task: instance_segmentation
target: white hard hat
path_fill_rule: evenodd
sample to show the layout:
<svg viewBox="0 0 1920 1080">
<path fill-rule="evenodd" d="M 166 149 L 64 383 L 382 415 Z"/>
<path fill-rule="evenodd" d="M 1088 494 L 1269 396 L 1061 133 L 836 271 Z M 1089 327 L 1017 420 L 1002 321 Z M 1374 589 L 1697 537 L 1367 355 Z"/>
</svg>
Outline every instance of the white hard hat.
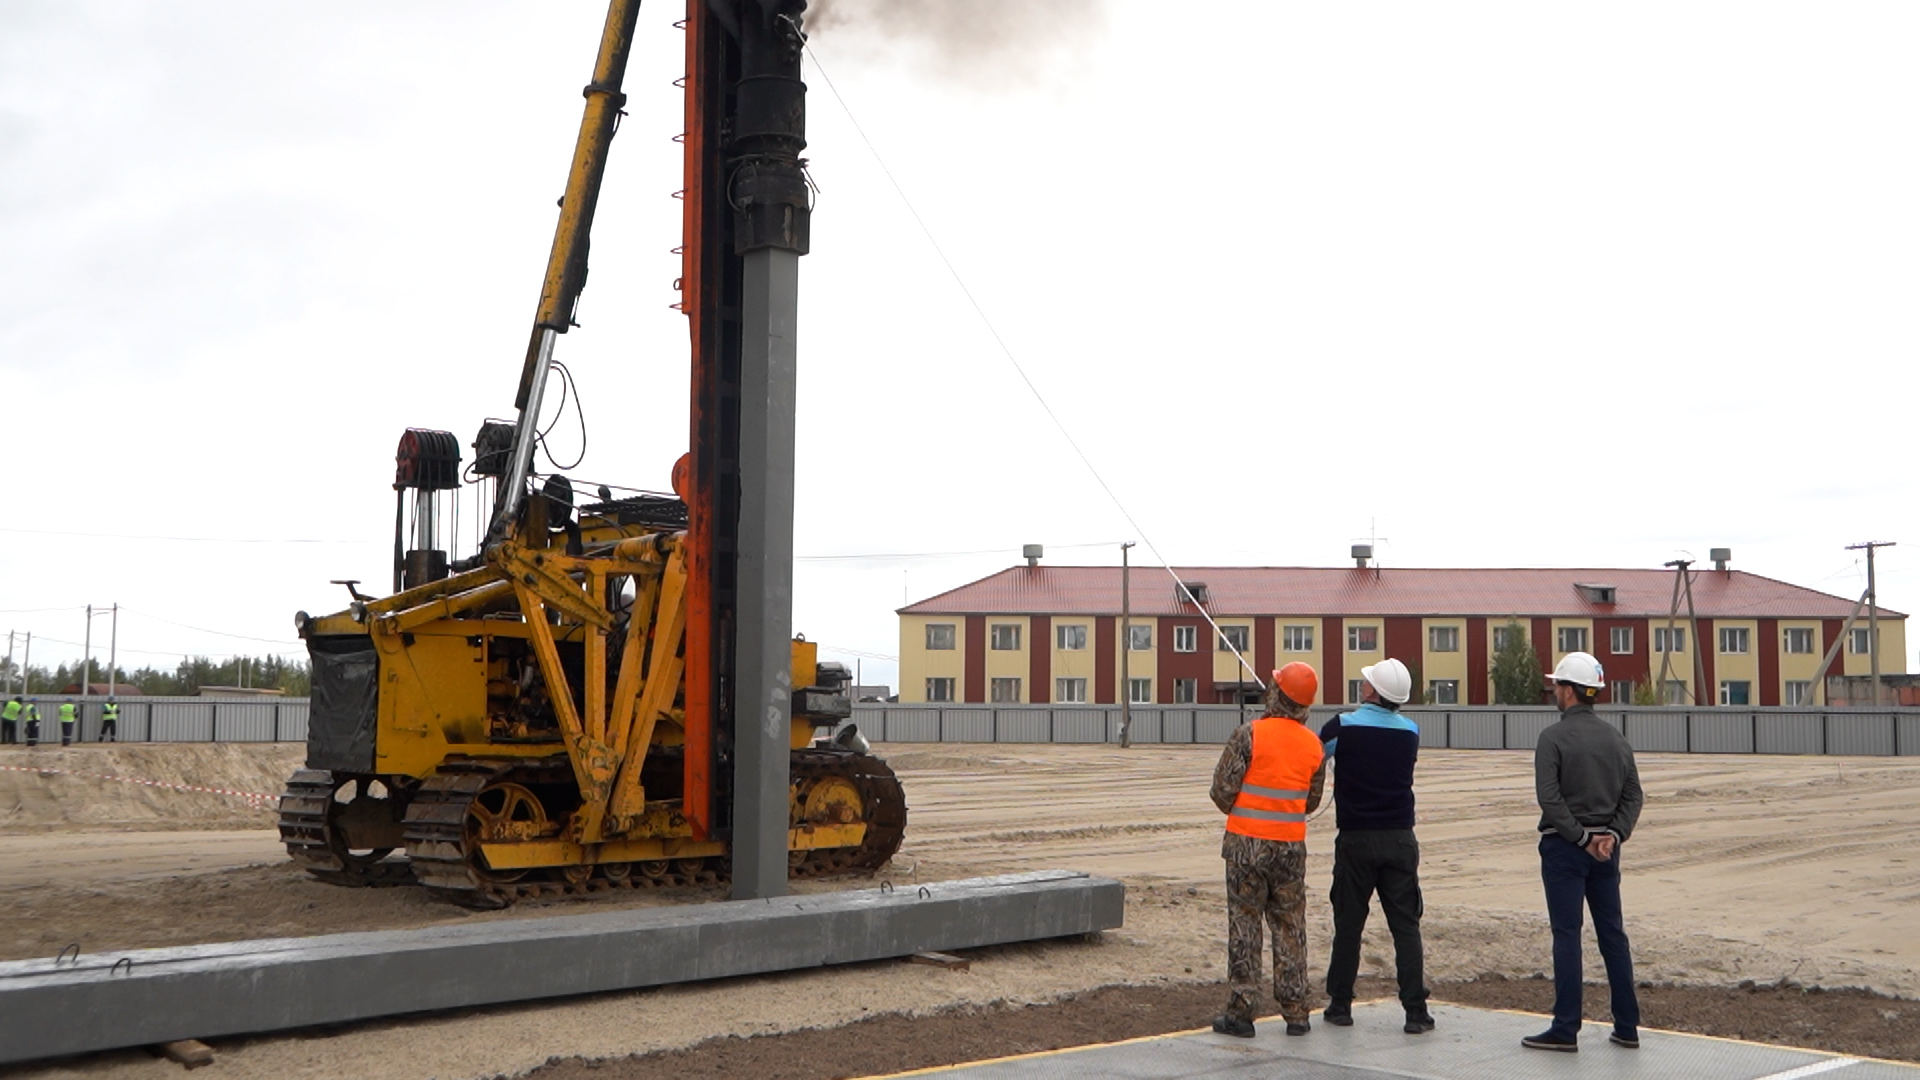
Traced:
<svg viewBox="0 0 1920 1080">
<path fill-rule="evenodd" d="M 1584 652 L 1571 652 L 1559 661 L 1549 678 L 1554 683 L 1564 682 L 1596 689 L 1604 688 L 1604 669 L 1596 657 Z"/>
<path fill-rule="evenodd" d="M 1412 679 L 1407 667 L 1398 659 L 1388 658 L 1380 663 L 1361 668 L 1361 675 L 1385 699 L 1396 704 L 1404 704 L 1411 697 Z"/>
</svg>

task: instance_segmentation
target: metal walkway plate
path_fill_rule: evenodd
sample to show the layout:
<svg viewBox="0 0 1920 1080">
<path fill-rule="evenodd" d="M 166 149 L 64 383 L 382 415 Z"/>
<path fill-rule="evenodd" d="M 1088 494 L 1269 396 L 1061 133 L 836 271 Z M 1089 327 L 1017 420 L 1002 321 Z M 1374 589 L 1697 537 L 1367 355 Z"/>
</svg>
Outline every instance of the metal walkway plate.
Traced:
<svg viewBox="0 0 1920 1080">
<path fill-rule="evenodd" d="M 424 928 L 94 954 L 74 959 L 0 962 L 0 1064 L 182 1039 L 257 1033 L 421 1012 L 774 972 L 1089 933 L 1122 926 L 1125 888 L 1118 882 L 1066 870 L 760 900 L 714 902 Z"/>
<path fill-rule="evenodd" d="M 1311 1035 L 1288 1038 L 1278 1017 L 1260 1022 L 1256 1039 L 1244 1040 L 1207 1032 L 1192 1032 L 896 1075 L 961 1080 L 1060 1080 L 1096 1076 L 1118 1080 L 1174 1080 L 1178 1078 L 1333 1080 L 1539 1080 L 1562 1077 L 1583 1080 L 1797 1080 L 1817 1076 L 1827 1080 L 1920 1080 L 1920 1067 L 1793 1049 L 1642 1029 L 1640 1050 L 1627 1050 L 1608 1043 L 1610 1025 L 1589 1023 L 1582 1032 L 1578 1054 L 1525 1050 L 1518 1040 L 1545 1029 L 1547 1019 L 1533 1015 L 1433 1004 L 1438 1030 L 1418 1037 L 1401 1032 L 1403 1014 L 1396 1000 L 1355 1005 L 1352 1028 L 1327 1026 L 1316 1012 Z"/>
</svg>

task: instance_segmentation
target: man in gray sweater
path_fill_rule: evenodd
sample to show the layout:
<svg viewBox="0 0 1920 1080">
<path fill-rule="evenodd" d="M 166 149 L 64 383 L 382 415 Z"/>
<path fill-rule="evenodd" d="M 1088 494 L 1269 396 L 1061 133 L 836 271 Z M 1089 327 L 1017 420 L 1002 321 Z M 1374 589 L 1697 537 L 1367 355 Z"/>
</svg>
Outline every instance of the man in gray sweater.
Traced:
<svg viewBox="0 0 1920 1080">
<path fill-rule="evenodd" d="M 1536 795 L 1541 809 L 1539 852 L 1553 942 L 1555 998 L 1551 1028 L 1521 1041 L 1528 1048 L 1577 1053 L 1582 1016 L 1582 907 L 1591 912 L 1611 991 L 1612 1044 L 1637 1049 L 1639 1012 L 1628 939 L 1624 931 L 1620 892 L 1620 848 L 1631 836 L 1644 801 L 1631 746 L 1621 734 L 1597 716 L 1592 706 L 1605 682 L 1603 668 L 1590 653 L 1568 653 L 1549 677 L 1562 718 L 1541 733 L 1535 752 Z"/>
</svg>

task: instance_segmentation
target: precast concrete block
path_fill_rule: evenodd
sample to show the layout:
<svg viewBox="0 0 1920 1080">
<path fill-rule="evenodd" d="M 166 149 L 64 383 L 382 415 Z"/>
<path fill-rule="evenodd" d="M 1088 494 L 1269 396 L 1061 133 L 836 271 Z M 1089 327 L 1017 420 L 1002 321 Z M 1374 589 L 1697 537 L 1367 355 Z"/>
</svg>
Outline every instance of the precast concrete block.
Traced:
<svg viewBox="0 0 1920 1080">
<path fill-rule="evenodd" d="M 810 968 L 1090 933 L 1122 926 L 1125 888 L 1116 881 L 1064 870 L 908 886 L 388 931 L 273 939 L 0 963 L 0 1064 L 184 1039 L 250 1034 L 416 1013 Z"/>
</svg>

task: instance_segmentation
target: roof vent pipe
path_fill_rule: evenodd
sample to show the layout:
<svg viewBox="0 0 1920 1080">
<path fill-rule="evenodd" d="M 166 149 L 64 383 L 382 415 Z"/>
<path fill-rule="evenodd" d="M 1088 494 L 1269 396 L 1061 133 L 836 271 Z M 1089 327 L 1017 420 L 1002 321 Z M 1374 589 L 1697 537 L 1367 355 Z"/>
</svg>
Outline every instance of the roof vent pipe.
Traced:
<svg viewBox="0 0 1920 1080">
<path fill-rule="evenodd" d="M 1355 560 L 1356 568 L 1366 568 L 1373 555 L 1373 548 L 1371 544 L 1356 544 L 1351 547 L 1351 557 Z"/>
<path fill-rule="evenodd" d="M 1022 555 L 1027 561 L 1029 567 L 1036 567 L 1043 555 L 1043 544 L 1027 544 L 1023 546 Z"/>
<path fill-rule="evenodd" d="M 1711 548 L 1710 557 L 1714 564 L 1715 569 L 1723 572 L 1727 571 L 1732 555 L 1730 548 Z"/>
</svg>

